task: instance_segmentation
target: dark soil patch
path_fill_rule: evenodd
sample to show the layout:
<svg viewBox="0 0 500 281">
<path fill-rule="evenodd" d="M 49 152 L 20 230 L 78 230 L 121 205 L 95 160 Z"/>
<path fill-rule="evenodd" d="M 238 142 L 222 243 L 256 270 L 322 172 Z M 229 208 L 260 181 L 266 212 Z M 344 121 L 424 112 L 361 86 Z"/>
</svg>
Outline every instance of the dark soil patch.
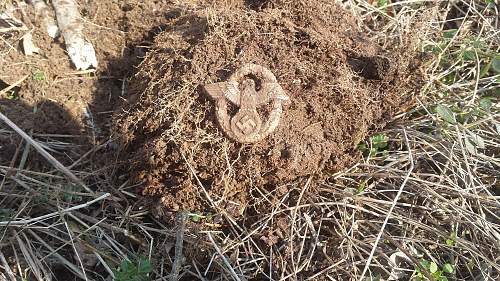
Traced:
<svg viewBox="0 0 500 281">
<path fill-rule="evenodd" d="M 138 3 L 134 1 L 79 1 L 80 12 L 83 16 L 86 36 L 94 45 L 99 64 L 98 70 L 94 73 L 76 72 L 65 50 L 63 38 L 52 39 L 46 33 L 40 22 L 36 20 L 32 5 L 23 6 L 24 16 L 18 9 L 16 17 L 32 28 L 33 43 L 40 48 L 40 53 L 32 56 L 25 56 L 22 51 L 20 41 L 25 32 L 2 33 L 4 41 L 0 41 L 0 91 L 26 77 L 12 92 L 0 94 L 0 111 L 26 132 L 35 134 L 35 138 L 40 139 L 36 134 L 55 135 L 72 135 L 70 142 L 93 145 L 107 140 L 110 126 L 109 117 L 121 95 L 127 78 L 133 74 L 134 68 L 140 61 L 153 35 L 161 30 L 165 17 L 164 13 L 171 4 L 161 1 L 149 1 Z M 22 143 L 18 135 L 0 134 L 0 165 L 11 165 L 15 152 Z M 59 155 L 54 155 L 63 163 L 71 163 L 76 159 L 65 159 Z M 90 148 L 81 147 L 74 152 L 80 154 Z M 36 158 L 34 162 L 46 163 L 43 159 Z M 0 123 L 0 130 L 6 127 Z"/>
<path fill-rule="evenodd" d="M 412 44 L 408 42 L 386 51 L 368 40 L 358 28 L 358 23 L 350 14 L 338 6 L 325 1 L 311 1 L 291 4 L 278 1 L 236 1 L 236 3 L 193 9 L 178 9 L 169 13 L 165 31 L 159 34 L 132 82 L 132 93 L 122 111 L 116 117 L 117 132 L 123 139 L 125 147 L 124 157 L 140 164 L 127 167 L 137 180 L 145 183 L 144 194 L 161 196 L 163 204 L 169 209 L 206 210 L 216 205 L 236 216 L 241 215 L 249 203 L 249 192 L 252 186 L 266 186 L 271 190 L 277 185 L 319 172 L 324 176 L 353 164 L 360 156 L 355 146 L 373 129 L 381 127 L 396 113 L 410 105 L 419 77 Z M 273 134 L 261 142 L 250 145 L 243 145 L 226 138 L 215 121 L 214 104 L 201 89 L 204 84 L 225 81 L 231 73 L 246 63 L 255 63 L 269 68 L 292 101 L 285 107 L 280 124 Z"/>
</svg>

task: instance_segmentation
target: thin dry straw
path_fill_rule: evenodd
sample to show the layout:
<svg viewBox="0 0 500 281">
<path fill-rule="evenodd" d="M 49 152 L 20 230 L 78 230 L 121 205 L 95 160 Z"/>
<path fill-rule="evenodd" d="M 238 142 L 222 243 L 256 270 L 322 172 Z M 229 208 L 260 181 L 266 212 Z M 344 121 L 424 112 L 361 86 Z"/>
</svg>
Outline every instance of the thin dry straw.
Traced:
<svg viewBox="0 0 500 281">
<path fill-rule="evenodd" d="M 81 270 L 68 260 L 58 253 L 54 251 L 54 249 L 45 241 L 32 230 L 28 228 L 27 232 L 37 240 L 50 251 L 54 254 L 51 254 L 56 258 L 63 264 L 79 277 L 84 280 L 88 280 L 90 281 L 94 280 L 94 279 L 86 277 L 84 273 Z"/>
<path fill-rule="evenodd" d="M 29 74 L 28 74 L 24 76 L 20 79 L 14 83 L 5 88 L 0 91 L 0 95 L 1 95 L 8 92 L 9 91 L 22 83 L 25 79 L 29 77 Z"/>
<path fill-rule="evenodd" d="M 382 225 L 382 227 L 376 238 L 375 242 L 359 280 L 363 281 L 365 275 L 368 270 L 379 242 L 382 236 L 389 219 L 402 193 L 405 186 L 408 181 L 410 176 L 413 171 L 414 167 L 414 163 L 411 149 L 406 131 L 407 130 L 403 127 L 403 131 L 406 145 L 408 149 L 408 155 L 410 162 L 410 167 L 401 186 L 396 195 Z"/>
<path fill-rule="evenodd" d="M 0 226 L 5 225 L 11 225 L 20 226 L 32 223 L 37 222 L 54 217 L 59 216 L 66 213 L 80 209 L 89 207 L 89 206 L 110 196 L 112 194 L 108 193 L 105 193 L 99 197 L 86 203 L 75 206 L 62 210 L 54 212 L 41 216 L 30 219 L 25 220 L 11 221 L 0 221 Z"/>
<path fill-rule="evenodd" d="M 87 191 L 92 194 L 95 193 L 90 189 L 78 178 L 67 168 L 56 159 L 43 148 L 39 143 L 34 140 L 20 128 L 7 117 L 0 112 L 0 119 L 4 122 L 22 137 L 30 144 L 48 161 L 57 169 L 63 173 L 73 181 L 79 184 Z"/>
<path fill-rule="evenodd" d="M 0 250 L 0 260 L 2 263 L 7 275 L 9 276 L 11 280 L 16 280 L 15 276 L 8 263 L 3 253 Z"/>
<path fill-rule="evenodd" d="M 245 281 L 247 280 L 242 277 L 242 280 L 237 274 L 232 267 L 230 263 L 226 258 L 212 237 L 210 233 L 211 232 L 207 232 L 207 235 L 210 241 L 213 245 L 215 249 L 219 255 L 222 259 L 227 268 L 230 272 L 234 280 L 241 281 Z"/>
</svg>

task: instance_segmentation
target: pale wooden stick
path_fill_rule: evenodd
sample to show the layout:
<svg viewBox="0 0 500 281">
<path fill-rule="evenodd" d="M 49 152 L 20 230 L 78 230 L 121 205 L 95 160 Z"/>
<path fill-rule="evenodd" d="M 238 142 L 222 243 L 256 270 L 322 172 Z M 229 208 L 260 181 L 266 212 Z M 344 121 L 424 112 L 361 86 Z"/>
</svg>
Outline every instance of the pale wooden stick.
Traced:
<svg viewBox="0 0 500 281">
<path fill-rule="evenodd" d="M 91 67 L 97 67 L 97 61 L 93 45 L 84 38 L 83 29 L 83 25 L 80 13 L 79 14 L 78 6 L 75 0 L 52 0 L 52 4 L 56 13 L 57 20 L 61 33 L 64 38 L 68 54 L 75 66 L 79 70 L 85 70 Z"/>
<path fill-rule="evenodd" d="M 46 31 L 51 38 L 56 38 L 59 34 L 59 29 L 56 23 L 53 12 L 45 2 L 44 0 L 31 0 L 35 10 L 35 14 L 37 18 L 41 19 L 45 27 Z"/>
<path fill-rule="evenodd" d="M 9 85 L 9 86 L 5 88 L 0 91 L 0 95 L 6 93 L 23 82 L 29 75 L 30 74 L 28 74 L 24 76 L 20 79 L 11 85 Z"/>
</svg>

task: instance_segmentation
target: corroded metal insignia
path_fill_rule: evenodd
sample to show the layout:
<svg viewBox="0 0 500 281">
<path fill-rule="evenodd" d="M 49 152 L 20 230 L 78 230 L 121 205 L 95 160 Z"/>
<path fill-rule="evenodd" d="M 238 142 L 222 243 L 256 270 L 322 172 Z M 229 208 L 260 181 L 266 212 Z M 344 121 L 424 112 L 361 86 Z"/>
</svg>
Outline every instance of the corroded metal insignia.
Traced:
<svg viewBox="0 0 500 281">
<path fill-rule="evenodd" d="M 254 143 L 263 139 L 275 130 L 279 123 L 282 112 L 282 103 L 290 99 L 284 92 L 273 73 L 268 69 L 262 66 L 254 64 L 247 64 L 231 75 L 228 81 L 204 85 L 206 91 L 216 102 L 216 113 L 218 121 L 224 132 L 231 138 L 242 143 Z M 272 100 L 272 109 L 269 114 L 267 121 L 263 123 L 256 109 L 260 106 L 268 104 Z M 228 113 L 228 100 L 239 108 L 238 112 L 231 118 Z M 260 89 L 256 90 L 256 83 L 260 83 Z"/>
</svg>

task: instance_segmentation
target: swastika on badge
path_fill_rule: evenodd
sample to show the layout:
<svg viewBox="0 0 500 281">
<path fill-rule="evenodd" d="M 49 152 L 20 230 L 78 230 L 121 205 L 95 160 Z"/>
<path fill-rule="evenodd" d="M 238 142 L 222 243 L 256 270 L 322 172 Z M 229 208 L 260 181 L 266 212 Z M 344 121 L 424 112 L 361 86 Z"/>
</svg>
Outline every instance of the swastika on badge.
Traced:
<svg viewBox="0 0 500 281">
<path fill-rule="evenodd" d="M 237 71 L 233 73 L 227 82 L 222 82 L 204 85 L 205 90 L 216 103 L 216 114 L 218 122 L 228 137 L 242 143 L 254 143 L 262 140 L 275 130 L 279 123 L 282 111 L 282 104 L 290 99 L 284 92 L 273 73 L 268 69 L 262 66 L 254 64 L 246 64 Z M 272 101 L 272 110 L 269 115 L 269 120 L 263 123 L 257 111 L 257 107 L 266 105 Z M 232 117 L 228 115 L 227 108 L 227 100 L 239 107 L 238 112 Z M 256 82 L 260 82 L 260 90 L 256 89 Z"/>
<path fill-rule="evenodd" d="M 254 131 L 257 125 L 256 123 L 250 116 L 246 115 L 245 115 L 238 121 L 236 123 L 237 126 L 243 133 L 248 134 Z"/>
</svg>

